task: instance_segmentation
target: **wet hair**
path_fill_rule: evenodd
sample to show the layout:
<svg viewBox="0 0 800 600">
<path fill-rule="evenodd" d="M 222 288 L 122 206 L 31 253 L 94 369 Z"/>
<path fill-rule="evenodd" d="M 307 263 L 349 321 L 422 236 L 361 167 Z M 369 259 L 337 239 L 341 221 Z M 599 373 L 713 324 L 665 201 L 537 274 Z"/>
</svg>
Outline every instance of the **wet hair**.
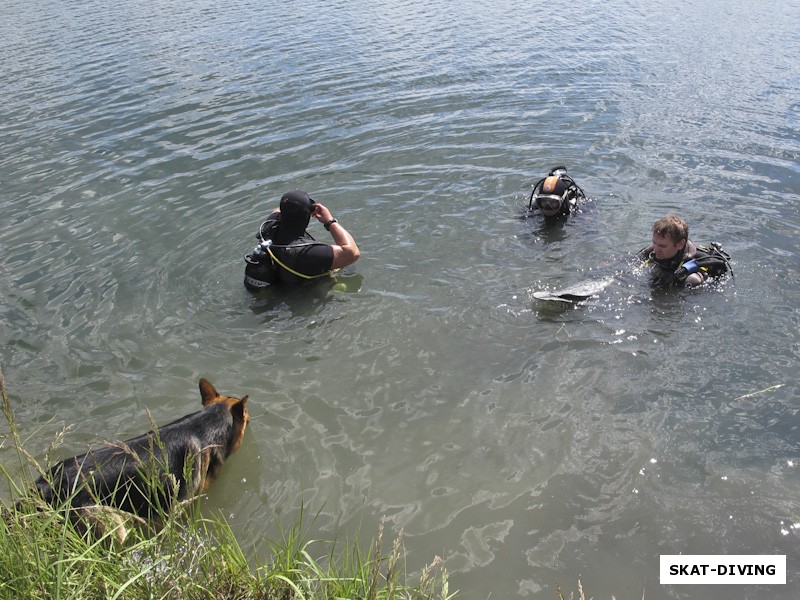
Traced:
<svg viewBox="0 0 800 600">
<path fill-rule="evenodd" d="M 652 232 L 655 235 L 668 237 L 676 244 L 683 240 L 688 240 L 689 229 L 687 223 L 680 217 L 672 215 L 660 219 L 653 225 Z"/>
</svg>

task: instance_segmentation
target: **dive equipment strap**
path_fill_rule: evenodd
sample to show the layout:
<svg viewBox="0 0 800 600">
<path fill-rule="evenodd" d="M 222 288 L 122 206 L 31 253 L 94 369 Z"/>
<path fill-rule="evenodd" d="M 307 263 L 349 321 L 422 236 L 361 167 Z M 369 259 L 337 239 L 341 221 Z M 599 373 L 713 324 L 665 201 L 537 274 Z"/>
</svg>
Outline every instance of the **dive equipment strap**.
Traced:
<svg viewBox="0 0 800 600">
<path fill-rule="evenodd" d="M 333 273 L 332 269 L 321 274 L 315 275 L 307 275 L 299 272 L 286 265 L 277 258 L 270 248 L 271 244 L 266 246 L 267 251 L 276 264 L 283 268 L 287 271 L 295 275 L 304 279 L 310 280 L 322 277 L 331 275 Z"/>
<path fill-rule="evenodd" d="M 678 268 L 674 272 L 674 277 L 680 281 L 684 281 L 688 276 L 701 270 L 705 271 L 707 269 L 702 269 L 695 258 L 685 262 Z M 704 279 L 706 274 L 704 273 Z"/>
</svg>

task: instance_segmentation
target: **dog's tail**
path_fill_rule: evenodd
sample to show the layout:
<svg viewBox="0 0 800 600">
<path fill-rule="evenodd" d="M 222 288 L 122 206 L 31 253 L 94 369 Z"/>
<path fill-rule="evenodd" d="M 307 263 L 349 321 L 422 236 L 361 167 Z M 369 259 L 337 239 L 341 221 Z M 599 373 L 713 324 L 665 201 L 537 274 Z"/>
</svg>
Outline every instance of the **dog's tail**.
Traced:
<svg viewBox="0 0 800 600">
<path fill-rule="evenodd" d="M 53 490 L 49 482 L 45 481 L 44 478 L 39 478 L 36 483 L 36 487 L 39 494 L 45 501 L 49 502 L 53 499 L 54 495 Z"/>
<path fill-rule="evenodd" d="M 45 479 L 46 478 L 40 476 L 35 482 L 36 488 L 40 497 L 47 503 L 52 503 L 55 498 L 55 494 L 50 482 Z"/>
</svg>

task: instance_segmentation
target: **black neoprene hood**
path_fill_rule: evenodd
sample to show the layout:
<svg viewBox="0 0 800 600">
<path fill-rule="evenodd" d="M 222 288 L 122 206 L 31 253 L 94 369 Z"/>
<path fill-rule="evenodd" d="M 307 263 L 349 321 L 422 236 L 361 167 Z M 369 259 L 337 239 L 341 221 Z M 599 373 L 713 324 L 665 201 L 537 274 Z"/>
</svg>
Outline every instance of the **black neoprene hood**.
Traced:
<svg viewBox="0 0 800 600">
<path fill-rule="evenodd" d="M 279 206 L 280 210 L 280 236 L 284 242 L 289 239 L 293 239 L 302 235 L 307 227 L 316 202 L 304 191 L 296 190 L 288 192 L 281 198 Z"/>
</svg>

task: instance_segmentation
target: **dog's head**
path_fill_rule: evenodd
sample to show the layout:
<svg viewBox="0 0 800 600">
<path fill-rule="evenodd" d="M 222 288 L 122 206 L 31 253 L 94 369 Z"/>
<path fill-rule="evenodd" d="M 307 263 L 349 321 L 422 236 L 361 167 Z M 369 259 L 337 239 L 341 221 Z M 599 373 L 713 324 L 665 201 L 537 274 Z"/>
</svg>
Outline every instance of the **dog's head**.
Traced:
<svg viewBox="0 0 800 600">
<path fill-rule="evenodd" d="M 241 399 L 227 396 L 220 395 L 212 384 L 207 379 L 201 378 L 199 384 L 203 407 L 208 407 L 215 404 L 225 404 L 233 417 L 233 423 L 232 440 L 228 454 L 235 452 L 241 445 L 246 427 L 249 420 L 249 415 L 246 406 L 249 396 L 245 396 Z"/>
</svg>

